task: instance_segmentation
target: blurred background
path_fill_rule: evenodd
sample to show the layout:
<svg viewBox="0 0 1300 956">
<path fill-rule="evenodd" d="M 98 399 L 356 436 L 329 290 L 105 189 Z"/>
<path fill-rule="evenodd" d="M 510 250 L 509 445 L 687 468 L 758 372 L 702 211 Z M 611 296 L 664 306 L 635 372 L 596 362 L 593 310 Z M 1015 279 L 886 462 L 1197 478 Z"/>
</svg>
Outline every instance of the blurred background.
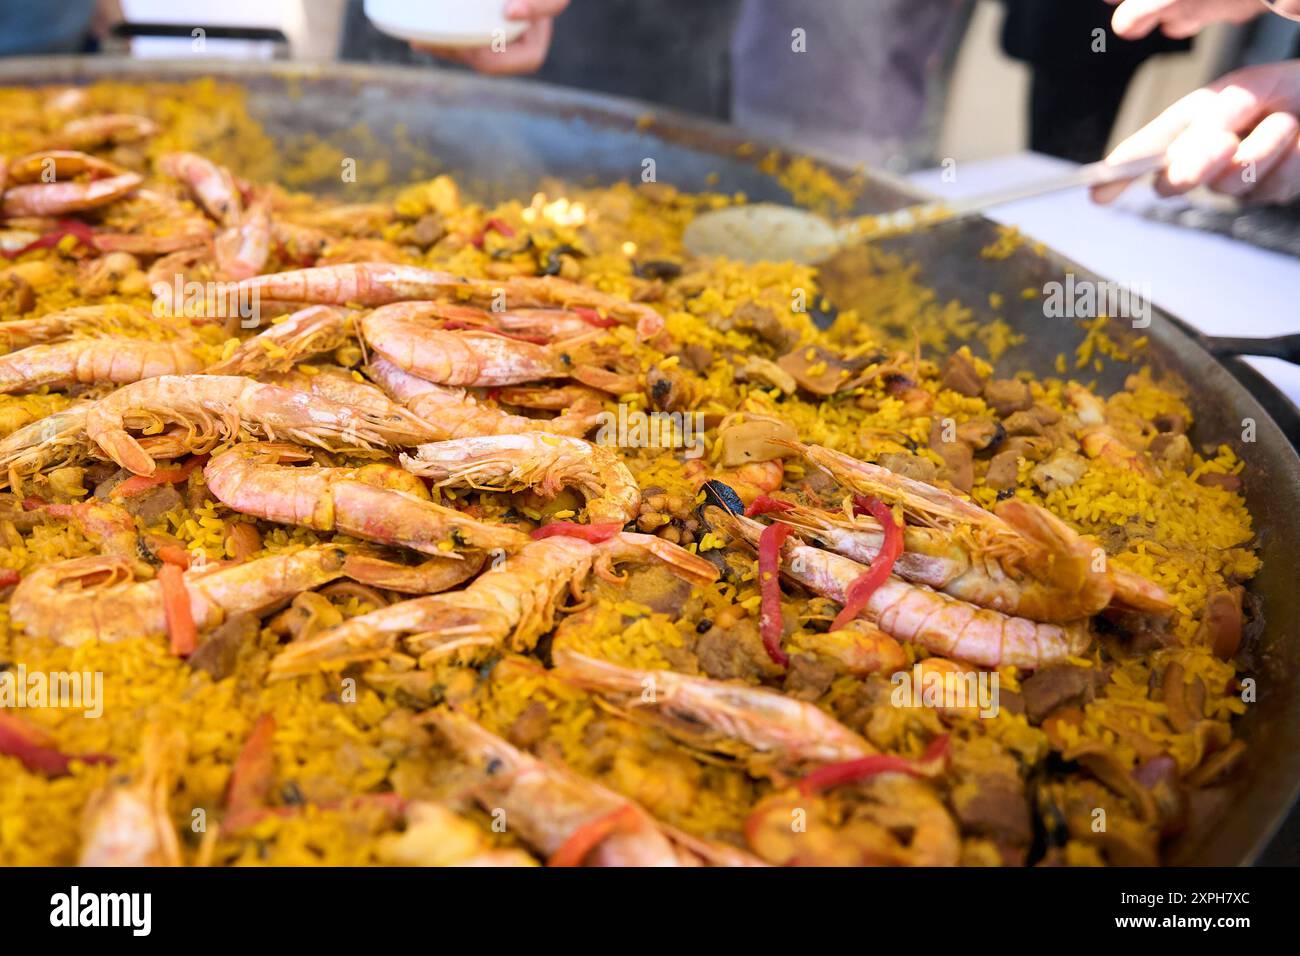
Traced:
<svg viewBox="0 0 1300 956">
<path fill-rule="evenodd" d="M 778 138 L 798 137 L 813 146 L 899 171 L 921 168 L 946 157 L 975 161 L 1037 146 L 1085 160 L 1138 128 L 1179 96 L 1240 65 L 1284 59 L 1300 51 L 1300 24 L 1264 14 L 1241 24 L 1211 24 L 1191 40 L 1170 40 L 1157 33 L 1135 43 L 1118 39 L 1107 27 L 1113 8 L 1101 0 L 719 0 L 704 4 L 625 0 L 573 0 L 557 19 L 550 54 L 538 77 L 631 94 L 727 118 Z M 286 41 L 208 38 L 203 56 L 439 63 L 438 58 L 381 33 L 366 21 L 359 0 L 61 0 L 53 17 L 49 4 L 22 0 L 1 3 L 0 54 L 124 50 L 138 57 L 194 56 L 188 29 L 196 25 L 278 30 Z M 572 47 L 591 47 L 593 28 L 622 23 L 630 36 L 652 19 L 689 20 L 677 34 L 655 29 L 643 49 L 665 63 L 686 64 L 709 54 L 708 77 L 696 67 L 636 84 L 616 43 L 604 44 L 619 69 L 605 69 L 591 50 L 575 65 Z M 1031 91 L 1036 83 L 1063 87 L 1048 134 L 1031 129 Z M 795 75 L 769 69 L 770 57 L 788 52 L 793 27 L 808 31 L 807 69 Z M 182 36 L 115 39 L 109 30 L 115 22 L 185 28 Z M 789 102 L 832 88 L 852 120 L 834 124 L 834 111 L 812 99 L 793 109 Z M 1107 30 L 1105 56 L 1093 55 L 1087 31 L 1093 26 Z M 818 87 L 817 67 L 820 62 L 831 83 Z M 1095 111 L 1098 100 L 1107 101 L 1099 123 Z"/>
</svg>

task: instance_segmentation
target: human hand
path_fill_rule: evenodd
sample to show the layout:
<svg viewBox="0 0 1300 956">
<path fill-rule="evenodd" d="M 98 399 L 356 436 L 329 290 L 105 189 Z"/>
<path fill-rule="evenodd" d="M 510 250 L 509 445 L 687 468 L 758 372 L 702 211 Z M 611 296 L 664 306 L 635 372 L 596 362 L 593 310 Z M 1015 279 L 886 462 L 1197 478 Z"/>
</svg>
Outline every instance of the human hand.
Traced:
<svg viewBox="0 0 1300 956">
<path fill-rule="evenodd" d="M 503 11 L 507 20 L 528 21 L 528 26 L 520 36 L 507 42 L 503 49 L 495 49 L 491 46 L 464 48 L 412 44 L 415 48 L 429 52 L 440 58 L 464 64 L 477 72 L 493 75 L 515 75 L 535 72 L 544 62 L 548 52 L 553 29 L 553 18 L 558 15 L 568 6 L 569 0 L 510 0 Z"/>
<path fill-rule="evenodd" d="M 1259 0 L 1106 0 L 1117 8 L 1112 18 L 1112 28 L 1119 37 L 1129 40 L 1141 39 L 1158 27 L 1169 38 L 1180 39 L 1192 37 L 1211 24 L 1223 22 L 1236 24 L 1252 19 L 1266 10 Z"/>
<path fill-rule="evenodd" d="M 1300 193 L 1300 59 L 1240 69 L 1183 98 L 1117 147 L 1107 159 L 1116 163 L 1164 151 L 1168 165 L 1154 183 L 1160 195 L 1177 195 L 1203 184 L 1218 192 L 1255 202 L 1288 202 Z M 1093 187 L 1092 196 L 1099 202 L 1109 202 L 1123 192 L 1129 182 Z"/>
</svg>

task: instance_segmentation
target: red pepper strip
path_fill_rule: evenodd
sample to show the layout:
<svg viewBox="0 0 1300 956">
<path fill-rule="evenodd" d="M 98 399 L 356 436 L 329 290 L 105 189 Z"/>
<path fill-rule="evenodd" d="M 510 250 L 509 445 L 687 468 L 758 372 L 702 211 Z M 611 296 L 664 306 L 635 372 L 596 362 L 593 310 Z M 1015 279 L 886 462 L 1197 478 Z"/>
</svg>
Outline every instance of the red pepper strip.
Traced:
<svg viewBox="0 0 1300 956">
<path fill-rule="evenodd" d="M 77 220 L 60 220 L 55 226 L 53 230 L 19 249 L 11 251 L 0 250 L 0 255 L 11 260 L 29 251 L 56 246 L 65 236 L 72 235 L 92 250 L 97 250 L 93 230 L 86 224 Z"/>
<path fill-rule="evenodd" d="M 67 775 L 72 760 L 78 760 L 87 764 L 112 764 L 116 758 L 106 754 L 94 753 L 78 756 L 66 755 L 57 749 L 49 735 L 12 716 L 0 713 L 0 755 L 16 757 L 29 771 L 51 777 Z"/>
<path fill-rule="evenodd" d="M 533 531 L 531 537 L 535 540 L 556 536 L 576 537 L 592 543 L 599 543 L 609 540 L 622 531 L 623 525 L 616 523 L 582 524 L 565 521 L 554 521 Z"/>
<path fill-rule="evenodd" d="M 225 795 L 226 808 L 231 815 L 237 817 L 264 807 L 273 782 L 275 764 L 271 745 L 276 727 L 274 718 L 269 714 L 262 714 L 255 723 L 234 764 Z"/>
<path fill-rule="evenodd" d="M 783 501 L 771 497 L 765 494 L 759 494 L 745 511 L 746 517 L 754 517 L 769 513 L 787 511 L 794 507 L 793 503 Z"/>
<path fill-rule="evenodd" d="M 482 230 L 473 236 L 470 241 L 477 248 L 482 248 L 488 231 L 494 231 L 506 238 L 512 238 L 515 234 L 515 230 L 499 218 L 493 217 L 487 220 Z"/>
<path fill-rule="evenodd" d="M 845 604 L 832 623 L 832 629 L 837 630 L 845 627 L 862 612 L 877 589 L 887 580 L 898 557 L 902 554 L 904 545 L 902 527 L 895 523 L 892 511 L 879 499 L 854 496 L 854 513 L 869 512 L 883 528 L 884 539 L 880 550 L 872 560 L 867 570 L 852 582 L 847 589 Z"/>
<path fill-rule="evenodd" d="M 189 569 L 191 565 L 191 554 L 180 546 L 168 544 L 160 547 L 156 550 L 156 555 L 163 563 L 175 566 L 183 570 Z"/>
<path fill-rule="evenodd" d="M 173 654 L 183 657 L 193 653 L 197 647 L 197 630 L 187 589 L 184 582 L 184 572 L 175 564 L 164 564 L 158 569 L 157 578 L 162 588 L 165 620 Z"/>
<path fill-rule="evenodd" d="M 946 760 L 949 747 L 949 736 L 945 734 L 934 739 L 920 758 L 916 759 L 890 755 L 874 755 L 852 760 L 824 765 L 808 774 L 799 781 L 798 788 L 805 797 L 834 787 L 859 781 L 882 773 L 896 772 L 918 777 L 933 776 L 941 770 Z"/>
<path fill-rule="evenodd" d="M 186 463 L 175 468 L 156 469 L 154 475 L 146 476 L 135 475 L 123 481 L 112 490 L 112 497 L 133 497 L 161 484 L 175 484 L 185 481 L 194 470 L 206 462 L 208 455 L 192 456 Z"/>
<path fill-rule="evenodd" d="M 23 510 L 30 511 L 38 510 L 48 506 L 48 504 L 44 499 L 37 496 L 29 496 L 23 500 L 22 505 Z"/>
<path fill-rule="evenodd" d="M 20 573 L 16 571 L 7 569 L 5 570 L 0 570 L 0 588 L 10 587 L 17 584 L 21 579 Z"/>
<path fill-rule="evenodd" d="M 781 667 L 789 667 L 789 657 L 781 648 L 783 625 L 780 600 L 781 594 L 779 573 L 781 547 L 792 529 L 788 524 L 776 522 L 765 527 L 760 537 L 758 551 L 759 584 L 761 599 L 760 629 L 764 646 L 770 658 Z"/>
<path fill-rule="evenodd" d="M 577 306 L 570 306 L 568 311 L 571 311 L 584 321 L 589 324 L 599 328 L 612 328 L 618 324 L 617 320 L 611 318 L 603 317 L 595 310 L 589 308 Z"/>
<path fill-rule="evenodd" d="M 625 804 L 616 809 L 577 828 L 550 857 L 547 862 L 547 867 L 578 867 L 603 842 L 618 831 L 635 825 L 639 817 L 636 806 Z"/>
</svg>

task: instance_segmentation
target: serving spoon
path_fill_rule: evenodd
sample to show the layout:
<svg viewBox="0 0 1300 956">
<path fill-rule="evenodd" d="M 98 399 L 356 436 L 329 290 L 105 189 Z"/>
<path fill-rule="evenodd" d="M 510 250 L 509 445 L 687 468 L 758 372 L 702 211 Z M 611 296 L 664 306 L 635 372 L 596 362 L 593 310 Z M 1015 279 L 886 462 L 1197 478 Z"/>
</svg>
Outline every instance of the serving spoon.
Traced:
<svg viewBox="0 0 1300 956">
<path fill-rule="evenodd" d="M 982 213 L 987 208 L 1060 191 L 1130 179 L 1164 168 L 1163 153 L 1114 164 L 1103 161 L 1085 165 L 1062 176 L 951 201 L 936 200 L 885 213 L 862 216 L 837 226 L 817 213 L 771 202 L 730 206 L 697 215 L 684 230 L 683 243 L 695 255 L 722 255 L 745 262 L 768 261 L 791 261 L 802 264 L 818 263 L 852 243 L 876 239 Z"/>
</svg>

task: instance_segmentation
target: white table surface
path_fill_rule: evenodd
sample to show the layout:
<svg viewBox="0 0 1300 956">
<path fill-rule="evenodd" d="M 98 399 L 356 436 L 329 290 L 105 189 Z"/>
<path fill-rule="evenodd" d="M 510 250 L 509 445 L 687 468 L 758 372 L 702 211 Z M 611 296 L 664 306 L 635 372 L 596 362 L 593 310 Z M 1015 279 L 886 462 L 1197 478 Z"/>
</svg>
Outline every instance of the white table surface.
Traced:
<svg viewBox="0 0 1300 956">
<path fill-rule="evenodd" d="M 1226 237 L 1143 219 L 1124 207 L 1143 205 L 1155 195 L 1146 184 L 1137 184 L 1113 207 L 1094 205 L 1082 189 L 996 207 L 987 214 L 996 221 L 1018 227 L 1026 235 L 1040 241 L 1105 278 L 1124 283 L 1143 283 L 1155 304 L 1208 334 L 1261 337 L 1300 331 L 1300 259 L 1265 250 Z M 943 182 L 940 170 L 925 170 L 909 177 L 914 184 L 946 198 L 956 198 L 1057 176 L 1074 164 L 1037 154 L 1025 152 L 995 159 L 956 164 L 954 182 Z M 1300 406 L 1300 368 L 1275 359 L 1253 358 L 1248 361 Z"/>
</svg>

